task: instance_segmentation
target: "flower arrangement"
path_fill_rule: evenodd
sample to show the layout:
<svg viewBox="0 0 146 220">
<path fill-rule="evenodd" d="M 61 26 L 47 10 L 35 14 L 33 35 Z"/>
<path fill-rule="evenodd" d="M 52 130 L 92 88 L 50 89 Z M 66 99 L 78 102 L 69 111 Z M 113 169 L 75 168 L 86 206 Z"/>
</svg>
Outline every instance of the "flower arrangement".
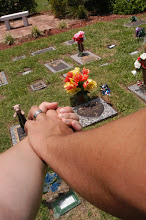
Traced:
<svg viewBox="0 0 146 220">
<path fill-rule="evenodd" d="M 136 75 L 138 70 L 139 72 L 141 68 L 143 73 L 144 86 L 146 86 L 146 53 L 144 53 L 140 55 L 137 59 L 134 64 L 135 68 L 135 70 L 131 71 L 133 75 Z"/>
<path fill-rule="evenodd" d="M 141 38 L 139 37 L 144 37 L 145 35 L 145 29 L 143 28 L 136 27 L 135 32 L 135 36 Z"/>
<path fill-rule="evenodd" d="M 82 43 L 83 42 L 85 38 L 84 33 L 83 31 L 80 31 L 74 35 L 73 40 L 77 42 L 78 43 Z"/>
<path fill-rule="evenodd" d="M 46 175 L 44 182 L 43 190 L 43 194 L 44 193 L 50 192 L 48 191 L 54 192 L 58 191 L 58 187 L 61 185 L 62 181 L 62 179 L 55 173 L 49 173 L 49 171 Z"/>
<path fill-rule="evenodd" d="M 64 81 L 65 83 L 64 87 L 67 93 L 72 94 L 79 94 L 77 93 L 87 94 L 91 90 L 97 86 L 97 83 L 91 79 L 89 79 L 89 75 L 88 75 L 90 71 L 87 69 L 83 68 L 82 73 L 80 69 L 80 68 L 77 67 L 73 70 L 68 72 L 66 77 Z"/>
<path fill-rule="evenodd" d="M 137 17 L 135 16 L 131 16 L 130 19 L 131 22 L 133 22 L 137 21 Z"/>
</svg>

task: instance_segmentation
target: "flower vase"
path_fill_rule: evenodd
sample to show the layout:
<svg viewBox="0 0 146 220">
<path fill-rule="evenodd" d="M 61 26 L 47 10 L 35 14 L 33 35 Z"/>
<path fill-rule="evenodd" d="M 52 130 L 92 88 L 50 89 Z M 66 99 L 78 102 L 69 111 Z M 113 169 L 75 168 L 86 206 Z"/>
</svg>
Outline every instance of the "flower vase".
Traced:
<svg viewBox="0 0 146 220">
<path fill-rule="evenodd" d="M 87 93 L 83 92 L 85 93 L 78 93 L 76 94 L 76 98 L 77 104 L 81 104 L 86 103 L 89 101 L 89 97 Z"/>
<path fill-rule="evenodd" d="M 145 68 L 142 67 L 143 77 L 144 82 L 144 86 L 146 86 L 146 60 L 144 60 L 144 66 Z"/>
</svg>

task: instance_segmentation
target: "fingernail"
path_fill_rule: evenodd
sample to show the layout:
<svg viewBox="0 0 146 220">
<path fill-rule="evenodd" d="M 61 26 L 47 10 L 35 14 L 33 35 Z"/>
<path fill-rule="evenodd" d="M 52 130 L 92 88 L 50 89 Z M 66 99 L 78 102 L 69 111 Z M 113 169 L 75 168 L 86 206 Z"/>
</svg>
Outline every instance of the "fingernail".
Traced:
<svg viewBox="0 0 146 220">
<path fill-rule="evenodd" d="M 66 113 L 66 109 L 62 108 L 60 109 L 60 113 Z"/>
<path fill-rule="evenodd" d="M 58 114 L 59 119 L 60 118 L 63 118 L 65 116 L 62 114 Z"/>
</svg>

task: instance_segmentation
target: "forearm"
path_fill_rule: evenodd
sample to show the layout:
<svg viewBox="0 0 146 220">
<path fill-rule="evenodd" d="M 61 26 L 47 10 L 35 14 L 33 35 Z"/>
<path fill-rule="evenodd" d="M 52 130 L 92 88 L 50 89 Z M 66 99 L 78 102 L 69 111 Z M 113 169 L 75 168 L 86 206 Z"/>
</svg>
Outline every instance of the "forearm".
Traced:
<svg viewBox="0 0 146 220">
<path fill-rule="evenodd" d="M 40 202 L 41 200 L 43 184 L 46 170 L 46 167 L 30 146 L 26 137 L 25 139 L 5 152 L 0 155 L 0 214 L 0 219 L 11 220 L 25 220 L 34 219 L 35 216 L 39 208 Z"/>
<path fill-rule="evenodd" d="M 59 138 L 54 138 L 50 139 L 47 147 L 42 154 L 45 161 L 76 191 L 93 204 L 100 208 L 124 219 L 145 219 L 144 214 L 146 205 L 145 204 L 146 191 L 145 187 L 146 183 L 146 177 L 144 172 L 145 150 L 145 142 L 146 138 L 145 133 L 146 123 L 145 110 L 142 110 L 140 115 L 136 113 L 132 115 L 113 122 L 101 127 L 88 131 L 71 134 L 65 137 Z"/>
</svg>

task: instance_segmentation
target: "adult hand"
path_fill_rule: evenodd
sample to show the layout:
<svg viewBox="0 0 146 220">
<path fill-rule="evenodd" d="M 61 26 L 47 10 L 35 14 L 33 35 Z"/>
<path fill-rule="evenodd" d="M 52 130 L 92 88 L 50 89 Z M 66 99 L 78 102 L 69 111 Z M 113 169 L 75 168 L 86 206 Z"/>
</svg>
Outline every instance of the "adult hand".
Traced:
<svg viewBox="0 0 146 220">
<path fill-rule="evenodd" d="M 45 153 L 48 146 L 52 146 L 52 144 L 50 144 L 55 142 L 56 140 L 59 145 L 59 138 L 60 138 L 66 135 L 73 133 L 72 129 L 70 128 L 60 120 L 55 110 L 49 110 L 45 113 L 41 113 L 37 115 L 36 120 L 31 120 L 36 112 L 36 111 L 40 110 L 40 108 L 36 106 L 32 106 L 28 114 L 28 119 L 26 123 L 25 124 L 25 130 L 28 136 L 28 139 L 30 144 L 34 150 L 42 160 L 45 160 Z"/>
<path fill-rule="evenodd" d="M 62 107 L 58 107 L 58 103 L 56 102 L 51 103 L 47 102 L 42 102 L 39 106 L 40 109 L 45 113 L 50 109 L 56 109 L 57 113 L 58 113 L 58 117 L 66 124 L 70 127 L 71 127 L 76 131 L 81 131 L 82 129 L 82 128 L 78 121 L 79 121 L 79 118 L 77 114 L 72 111 L 74 110 L 70 107 L 68 106 L 61 108 Z M 33 118 L 28 118 L 31 119 Z"/>
</svg>

